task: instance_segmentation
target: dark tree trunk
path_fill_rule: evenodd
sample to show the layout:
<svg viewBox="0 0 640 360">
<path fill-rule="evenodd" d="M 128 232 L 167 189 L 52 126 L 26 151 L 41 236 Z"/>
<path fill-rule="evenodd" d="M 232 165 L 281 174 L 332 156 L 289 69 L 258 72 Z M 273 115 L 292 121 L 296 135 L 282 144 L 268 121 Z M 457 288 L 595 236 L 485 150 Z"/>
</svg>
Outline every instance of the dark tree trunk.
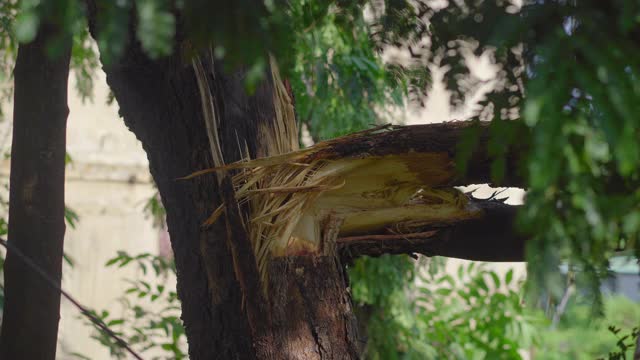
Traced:
<svg viewBox="0 0 640 360">
<path fill-rule="evenodd" d="M 167 212 L 167 221 L 176 263 L 178 280 L 177 289 L 182 305 L 182 316 L 189 344 L 190 359 L 247 359 L 254 358 L 249 326 L 241 306 L 242 298 L 234 273 L 232 259 L 226 244 L 224 222 L 205 228 L 201 226 L 219 202 L 215 180 L 210 177 L 200 177 L 190 181 L 176 180 L 196 170 L 213 166 L 203 118 L 197 84 L 191 67 L 175 57 L 156 62 L 148 60 L 136 46 L 132 46 L 117 64 L 105 68 L 108 82 L 120 106 L 120 113 L 127 125 L 141 141 L 149 159 L 151 172 L 157 185 Z M 228 132 L 236 128 L 242 138 L 252 138 L 244 124 L 251 124 L 253 120 L 244 110 L 251 107 L 247 99 L 240 98 L 238 103 L 230 101 L 224 123 Z M 239 90 L 233 88 L 233 77 L 226 77 L 219 80 L 220 91 L 227 97 L 238 96 Z"/>
<path fill-rule="evenodd" d="M 310 296 L 311 302 L 300 300 L 298 311 L 290 318 L 286 306 L 290 303 L 270 301 L 261 307 L 269 312 L 262 317 L 269 322 L 266 337 L 257 336 L 251 320 L 257 318 L 249 314 L 252 298 L 246 296 L 234 268 L 232 252 L 227 244 L 225 222 L 221 221 L 209 227 L 201 226 L 220 203 L 220 192 L 214 177 L 201 176 L 189 181 L 176 179 L 213 165 L 196 78 L 190 62 L 177 55 L 157 61 L 150 60 L 142 52 L 138 44 L 132 41 L 122 58 L 116 63 L 106 67 L 107 81 L 115 96 L 126 124 L 142 143 L 148 157 L 151 172 L 160 192 L 167 214 L 167 221 L 177 268 L 177 286 L 182 305 L 182 316 L 189 344 L 190 359 L 241 359 L 264 358 L 282 359 L 295 358 L 293 353 L 285 354 L 278 347 L 318 349 L 316 359 L 335 359 L 356 358 L 355 351 L 345 353 L 347 346 L 355 350 L 355 333 L 334 332 L 336 326 L 346 329 L 354 327 L 350 307 L 345 305 L 349 299 L 336 255 L 322 262 L 335 274 L 332 292 L 321 298 L 321 289 L 330 287 L 314 259 L 324 255 L 310 255 L 296 266 L 310 276 L 307 290 L 304 283 L 293 283 L 294 279 L 273 277 L 285 293 L 299 290 L 299 296 Z M 239 144 L 247 144 L 251 158 L 270 155 L 258 129 L 262 126 L 274 126 L 273 87 L 268 80 L 251 96 L 247 95 L 244 84 L 244 72 L 225 73 L 218 64 L 205 64 L 220 116 L 220 135 L 225 163 L 241 159 Z M 334 321 L 326 331 L 316 329 L 320 323 L 330 318 Z M 328 348 L 336 336 L 342 337 L 341 347 Z M 290 336 L 286 338 L 273 338 L 287 332 Z M 239 240 L 232 231 L 230 242 Z"/>
<path fill-rule="evenodd" d="M 8 242 L 20 250 L 59 283 L 61 279 L 64 231 L 64 190 L 67 106 L 67 89 L 71 43 L 70 39 L 65 38 L 59 43 L 61 50 L 57 57 L 51 59 L 46 48 L 52 38 L 60 36 L 59 29 L 52 26 L 42 25 L 34 42 L 19 46 L 14 75 L 15 80 L 14 97 L 14 115 L 10 181 L 9 232 Z M 9 249 L 4 267 L 5 277 L 5 302 L 0 343 L 0 359 L 54 359 L 56 351 L 60 301 L 60 293 L 29 267 Z"/>
<path fill-rule="evenodd" d="M 277 258 L 270 265 L 270 291 L 272 306 L 275 345 L 280 359 L 305 360 L 338 359 L 358 359 L 358 333 L 350 297 L 345 290 L 347 286 L 347 279 L 343 267 L 333 254 L 312 256 L 294 256 Z"/>
<path fill-rule="evenodd" d="M 255 337 L 246 314 L 242 304 L 254 300 L 243 297 L 236 276 L 230 250 L 226 247 L 225 229 L 219 224 L 204 229 L 201 224 L 220 202 L 215 182 L 205 177 L 189 181 L 178 181 L 174 179 L 200 169 L 212 166 L 204 123 L 200 111 L 199 96 L 191 67 L 167 60 L 161 64 L 149 63 L 140 67 L 131 62 L 118 68 L 107 69 L 109 83 L 115 94 L 126 122 L 142 141 L 149 157 L 151 170 L 157 183 L 167 211 L 167 218 L 178 269 L 178 288 L 183 307 L 183 319 L 187 330 L 191 359 L 242 359 L 267 356 L 276 359 L 298 358 L 304 354 L 292 350 L 303 348 L 317 354 L 316 359 L 332 359 L 355 358 L 341 349 L 331 351 L 336 328 L 326 328 L 326 332 L 317 329 L 326 318 L 333 318 L 332 325 L 344 329 L 349 327 L 352 321 L 345 284 L 334 261 L 322 261 L 336 275 L 327 279 L 312 256 L 299 261 L 297 268 L 307 275 L 308 284 L 298 284 L 299 279 L 284 277 L 286 270 L 276 267 L 284 273 L 275 271 L 271 277 L 279 290 L 287 294 L 298 291 L 298 297 L 282 296 L 286 299 L 298 299 L 295 313 L 289 313 L 288 301 L 271 301 L 267 308 L 273 313 L 272 342 L 264 343 Z M 252 156 L 265 155 L 261 150 L 256 130 L 260 123 L 267 124 L 273 119 L 271 86 L 263 85 L 251 98 L 245 94 L 241 73 L 227 76 L 210 68 L 216 73 L 214 88 L 220 99 L 223 152 L 227 162 L 240 159 L 236 141 L 247 142 Z M 353 343 L 355 335 L 342 332 L 343 344 Z M 331 286 L 326 279 L 339 282 L 333 284 L 334 290 L 321 297 L 323 289 Z M 143 57 L 133 58 L 129 56 L 123 61 L 140 61 Z M 317 310 L 319 300 L 328 307 Z M 278 349 L 291 349 L 287 354 Z M 231 241 L 238 240 L 231 234 Z"/>
</svg>

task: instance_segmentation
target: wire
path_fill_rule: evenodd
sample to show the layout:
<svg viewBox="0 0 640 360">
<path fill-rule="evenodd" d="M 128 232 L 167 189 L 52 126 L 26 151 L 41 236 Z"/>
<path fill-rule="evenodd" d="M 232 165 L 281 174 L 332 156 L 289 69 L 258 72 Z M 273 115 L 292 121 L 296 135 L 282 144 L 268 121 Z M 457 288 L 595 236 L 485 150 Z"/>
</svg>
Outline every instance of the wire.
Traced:
<svg viewBox="0 0 640 360">
<path fill-rule="evenodd" d="M 81 313 L 89 319 L 93 323 L 104 333 L 114 339 L 118 345 L 119 345 L 132 355 L 135 359 L 142 360 L 144 359 L 138 354 L 121 338 L 113 331 L 100 319 L 95 316 L 85 307 L 75 299 L 67 292 L 59 286 L 55 280 L 51 278 L 48 274 L 31 259 L 22 253 L 17 247 L 1 238 L 0 239 L 0 244 L 13 253 L 15 253 L 24 263 L 39 275 L 50 285 L 57 290 L 68 300 L 79 309 Z"/>
</svg>

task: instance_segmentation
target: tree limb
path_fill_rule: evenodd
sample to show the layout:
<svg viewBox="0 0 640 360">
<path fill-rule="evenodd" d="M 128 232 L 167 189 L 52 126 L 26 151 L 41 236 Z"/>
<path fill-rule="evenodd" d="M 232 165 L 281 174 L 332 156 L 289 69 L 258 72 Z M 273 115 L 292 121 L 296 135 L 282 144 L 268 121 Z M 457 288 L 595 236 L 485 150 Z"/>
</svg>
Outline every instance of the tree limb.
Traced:
<svg viewBox="0 0 640 360">
<path fill-rule="evenodd" d="M 460 221 L 454 224 L 436 227 L 432 226 L 410 234 L 381 233 L 338 238 L 338 244 L 341 255 L 344 261 L 348 262 L 360 256 L 371 256 L 376 257 L 385 254 L 408 254 L 417 253 L 429 256 L 444 256 L 470 260 L 500 262 L 519 262 L 525 259 L 524 253 L 526 238 L 515 230 L 514 223 L 519 206 L 508 205 L 498 201 L 474 200 L 472 204 L 482 209 L 482 216 L 473 219 Z"/>
<path fill-rule="evenodd" d="M 402 126 L 391 126 L 389 131 L 372 132 L 365 136 L 333 139 L 329 141 L 332 146 L 327 146 L 313 155 L 317 158 L 335 159 L 344 158 L 362 158 L 406 154 L 437 154 L 446 156 L 449 165 L 441 170 L 450 174 L 440 186 L 457 186 L 473 184 L 496 183 L 492 177 L 492 163 L 497 159 L 504 160 L 504 177 L 497 185 L 511 187 L 525 187 L 525 179 L 522 175 L 521 167 L 526 149 L 526 144 L 518 143 L 503 150 L 504 157 L 493 155 L 489 152 L 490 144 L 490 122 L 474 121 L 458 121 L 452 122 Z M 522 124 L 518 121 L 505 122 L 500 125 L 516 133 L 522 130 Z M 473 140 L 476 146 L 469 146 L 469 154 L 463 154 L 463 142 L 468 138 Z M 461 169 L 456 167 L 456 161 L 460 158 L 467 159 L 466 171 L 461 173 Z"/>
</svg>

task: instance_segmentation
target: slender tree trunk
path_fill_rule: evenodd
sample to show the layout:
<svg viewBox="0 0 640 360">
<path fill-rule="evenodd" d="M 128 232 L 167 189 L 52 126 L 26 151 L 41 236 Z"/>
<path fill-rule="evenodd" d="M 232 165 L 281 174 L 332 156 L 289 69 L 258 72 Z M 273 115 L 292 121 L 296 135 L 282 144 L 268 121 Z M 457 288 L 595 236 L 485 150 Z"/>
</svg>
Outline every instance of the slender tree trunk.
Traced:
<svg viewBox="0 0 640 360">
<path fill-rule="evenodd" d="M 71 40 L 66 38 L 61 43 L 61 51 L 54 59 L 48 55 L 47 46 L 52 38 L 60 36 L 59 29 L 53 26 L 42 25 L 35 40 L 28 44 L 20 45 L 14 72 L 15 83 L 13 136 L 11 159 L 9 225 L 9 243 L 18 248 L 53 278 L 60 282 L 61 278 L 64 234 L 64 190 L 67 106 L 67 93 Z M 56 351 L 60 301 L 60 293 L 46 282 L 9 249 L 5 264 L 5 302 L 0 343 L 0 359 L 54 359 Z"/>
</svg>

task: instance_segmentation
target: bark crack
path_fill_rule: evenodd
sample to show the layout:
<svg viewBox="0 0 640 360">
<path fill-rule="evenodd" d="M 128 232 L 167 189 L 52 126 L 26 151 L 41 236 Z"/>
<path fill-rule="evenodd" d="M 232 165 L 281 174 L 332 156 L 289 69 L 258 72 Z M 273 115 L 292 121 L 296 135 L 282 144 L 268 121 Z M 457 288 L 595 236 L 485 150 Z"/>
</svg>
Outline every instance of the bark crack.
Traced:
<svg viewBox="0 0 640 360">
<path fill-rule="evenodd" d="M 308 318 L 310 331 L 311 331 L 316 347 L 316 351 L 320 357 L 318 359 L 326 359 L 327 352 L 324 346 L 316 325 L 317 320 L 312 310 L 318 305 L 313 305 L 312 299 L 310 299 L 305 289 L 306 288 L 302 282 L 304 281 L 301 277 L 305 275 L 296 273 L 295 279 L 298 291 L 300 295 L 303 300 L 306 317 Z"/>
</svg>

